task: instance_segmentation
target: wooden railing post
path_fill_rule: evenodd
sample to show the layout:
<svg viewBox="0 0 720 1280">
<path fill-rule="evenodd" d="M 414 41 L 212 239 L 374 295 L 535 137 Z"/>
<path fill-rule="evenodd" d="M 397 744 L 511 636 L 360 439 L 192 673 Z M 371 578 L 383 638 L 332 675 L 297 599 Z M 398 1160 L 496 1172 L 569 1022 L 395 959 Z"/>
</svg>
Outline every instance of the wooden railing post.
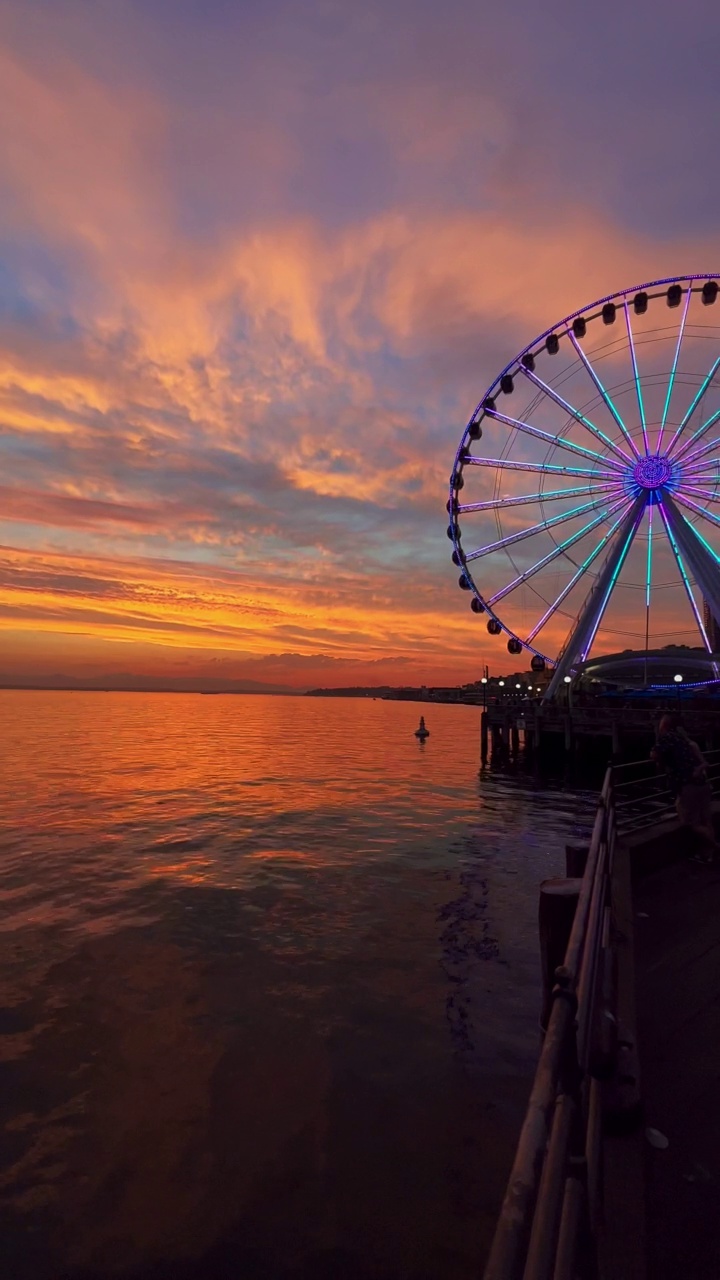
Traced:
<svg viewBox="0 0 720 1280">
<path fill-rule="evenodd" d="M 540 1024 L 543 1036 L 546 1030 L 552 1006 L 553 990 L 556 984 L 556 972 L 563 963 L 573 923 L 582 880 L 578 878 L 553 878 L 544 880 L 540 886 L 538 918 L 541 959 L 542 985 L 542 1002 Z"/>
</svg>

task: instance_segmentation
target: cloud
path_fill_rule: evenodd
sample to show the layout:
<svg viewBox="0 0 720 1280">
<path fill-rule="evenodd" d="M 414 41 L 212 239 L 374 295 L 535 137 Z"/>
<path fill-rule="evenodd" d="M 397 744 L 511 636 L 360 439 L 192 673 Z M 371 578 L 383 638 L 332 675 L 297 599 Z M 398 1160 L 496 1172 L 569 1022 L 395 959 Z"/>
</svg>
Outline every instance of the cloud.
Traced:
<svg viewBox="0 0 720 1280">
<path fill-rule="evenodd" d="M 463 426 L 493 377 L 530 338 L 576 306 L 624 284 L 710 263 L 714 244 L 704 208 L 718 181 L 704 158 L 714 128 L 701 73 L 684 81 L 657 31 L 678 26 L 670 12 L 648 26 L 614 6 L 599 15 L 563 5 L 552 13 L 519 2 L 489 13 L 452 0 L 442 13 L 424 0 L 352 10 L 334 3 L 271 3 L 260 11 L 209 3 L 129 5 L 122 13 L 54 3 L 4 6 L 0 26 L 0 468 L 0 528 L 15 576 L 4 578 L 5 633 L 27 618 L 56 647 L 65 627 L 105 644 L 122 637 L 129 664 L 163 645 L 197 660 L 220 644 L 275 654 L 286 640 L 352 662 L 445 660 L 446 667 L 513 662 L 470 614 L 448 560 L 444 506 L 449 473 Z M 683 202 L 667 174 L 661 133 L 681 158 Z M 677 49 L 706 60 L 685 17 L 677 31 Z M 718 15 L 699 3 L 692 8 L 713 29 Z M 548 644 L 562 644 L 565 622 L 548 631 Z M 643 40 L 653 52 L 654 65 L 636 56 Z"/>
</svg>

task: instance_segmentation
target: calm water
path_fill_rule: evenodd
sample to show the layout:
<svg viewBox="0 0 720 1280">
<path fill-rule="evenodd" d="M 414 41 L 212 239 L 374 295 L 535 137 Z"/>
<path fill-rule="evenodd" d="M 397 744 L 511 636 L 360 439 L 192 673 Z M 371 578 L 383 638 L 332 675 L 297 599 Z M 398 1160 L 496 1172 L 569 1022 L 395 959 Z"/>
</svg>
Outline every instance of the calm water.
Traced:
<svg viewBox="0 0 720 1280">
<path fill-rule="evenodd" d="M 422 746 L 414 737 L 418 705 L 353 699 L 58 693 L 0 691 L 4 757 L 0 774 L 0 1054 L 2 1227 L 13 1280 L 88 1277 L 246 1277 L 250 1280 L 478 1280 L 537 1055 L 538 977 L 536 923 L 538 881 L 563 871 L 563 845 L 588 825 L 586 800 L 478 772 L 479 710 L 468 707 L 425 707 L 431 738 Z"/>
</svg>

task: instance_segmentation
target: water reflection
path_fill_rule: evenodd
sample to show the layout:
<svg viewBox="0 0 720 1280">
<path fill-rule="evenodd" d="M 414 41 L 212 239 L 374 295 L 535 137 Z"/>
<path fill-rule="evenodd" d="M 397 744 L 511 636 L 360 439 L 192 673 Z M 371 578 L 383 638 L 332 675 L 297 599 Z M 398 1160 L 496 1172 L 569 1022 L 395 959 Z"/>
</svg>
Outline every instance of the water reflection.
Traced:
<svg viewBox="0 0 720 1280">
<path fill-rule="evenodd" d="M 537 1046 L 536 896 L 538 879 L 557 870 L 583 810 L 574 800 L 477 775 L 477 710 L 463 707 L 432 707 L 432 737 L 418 751 L 413 704 L 260 698 L 0 693 L 0 707 L 9 747 L 0 787 L 2 851 L 2 1094 L 6 1120 L 1 1179 L 4 1234 L 16 1280 L 123 1276 L 222 1277 L 449 1277 L 478 1275 L 526 1095 Z"/>
</svg>

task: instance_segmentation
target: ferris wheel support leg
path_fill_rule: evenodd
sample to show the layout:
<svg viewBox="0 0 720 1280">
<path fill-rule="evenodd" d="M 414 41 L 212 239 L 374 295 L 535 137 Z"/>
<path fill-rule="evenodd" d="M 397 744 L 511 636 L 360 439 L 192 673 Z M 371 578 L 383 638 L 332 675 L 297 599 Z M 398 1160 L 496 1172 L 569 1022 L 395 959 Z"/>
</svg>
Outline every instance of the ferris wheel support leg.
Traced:
<svg viewBox="0 0 720 1280">
<path fill-rule="evenodd" d="M 720 565 L 698 536 L 693 527 L 683 515 L 671 495 L 666 495 L 662 503 L 669 524 L 678 547 L 710 608 L 715 618 L 720 618 Z"/>
<path fill-rule="evenodd" d="M 551 701 L 563 684 L 565 677 L 576 663 L 586 657 L 606 608 L 616 581 L 641 521 L 647 500 L 647 494 L 641 494 L 633 503 L 616 536 L 616 540 L 601 569 L 596 582 L 588 597 L 562 653 L 542 701 Z"/>
</svg>

